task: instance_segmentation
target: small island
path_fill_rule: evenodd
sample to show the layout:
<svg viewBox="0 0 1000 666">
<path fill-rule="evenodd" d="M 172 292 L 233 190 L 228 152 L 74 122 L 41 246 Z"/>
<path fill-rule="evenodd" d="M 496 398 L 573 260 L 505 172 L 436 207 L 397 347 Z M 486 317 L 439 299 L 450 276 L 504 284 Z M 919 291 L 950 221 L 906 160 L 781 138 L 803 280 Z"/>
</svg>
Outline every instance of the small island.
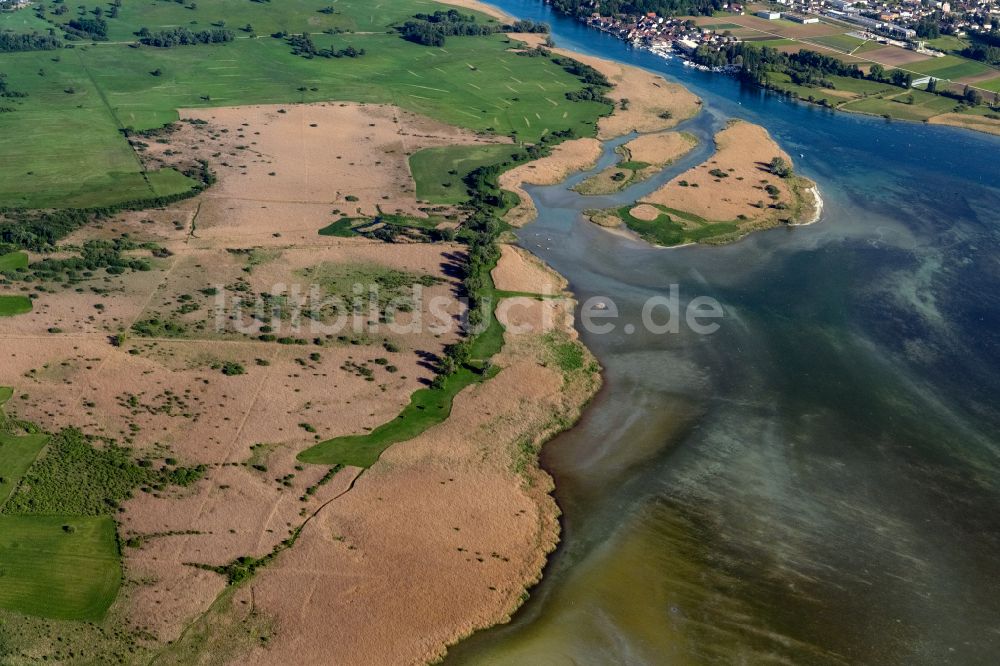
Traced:
<svg viewBox="0 0 1000 666">
<path fill-rule="evenodd" d="M 607 228 L 624 226 L 652 244 L 667 247 L 696 243 L 719 244 L 736 241 L 750 233 L 783 225 L 808 224 L 817 220 L 822 206 L 815 183 L 794 173 L 791 158 L 777 145 L 764 128 L 744 121 L 733 120 L 715 136 L 716 152 L 709 160 L 681 174 L 656 191 L 641 200 L 619 208 L 589 212 L 590 220 Z"/>
</svg>

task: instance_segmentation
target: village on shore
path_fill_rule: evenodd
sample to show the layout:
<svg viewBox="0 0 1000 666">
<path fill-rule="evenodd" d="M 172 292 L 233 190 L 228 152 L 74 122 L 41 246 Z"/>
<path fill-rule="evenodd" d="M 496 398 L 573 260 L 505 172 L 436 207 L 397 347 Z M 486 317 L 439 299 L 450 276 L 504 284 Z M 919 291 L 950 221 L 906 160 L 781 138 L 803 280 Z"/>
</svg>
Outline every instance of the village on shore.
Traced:
<svg viewBox="0 0 1000 666">
<path fill-rule="evenodd" d="M 588 25 L 665 57 L 680 56 L 693 66 L 706 70 L 735 72 L 740 68 L 729 65 L 714 67 L 696 64 L 689 59 L 700 47 L 718 50 L 729 44 L 743 41 L 768 46 L 804 48 L 851 57 L 873 49 L 892 48 L 912 52 L 910 57 L 896 55 L 885 65 L 904 64 L 911 59 L 947 57 L 949 53 L 934 42 L 946 42 L 953 47 L 970 35 L 983 35 L 994 32 L 1000 22 L 1000 8 L 996 3 L 965 0 L 923 3 L 912 0 L 893 3 L 863 0 L 778 0 L 767 4 L 727 3 L 711 17 L 669 17 L 650 12 L 640 15 L 605 16 L 598 12 L 580 18 Z M 794 41 L 799 37 L 808 38 L 820 32 L 820 23 L 840 28 L 847 38 L 840 44 L 808 41 L 791 44 L 773 44 L 769 42 Z M 926 86 L 932 79 L 943 80 L 929 74 L 916 77 L 911 86 Z M 785 31 L 780 28 L 791 24 L 814 28 Z M 853 39 L 866 47 L 851 49 Z M 994 71 L 993 75 L 1000 78 L 1000 71 Z"/>
</svg>

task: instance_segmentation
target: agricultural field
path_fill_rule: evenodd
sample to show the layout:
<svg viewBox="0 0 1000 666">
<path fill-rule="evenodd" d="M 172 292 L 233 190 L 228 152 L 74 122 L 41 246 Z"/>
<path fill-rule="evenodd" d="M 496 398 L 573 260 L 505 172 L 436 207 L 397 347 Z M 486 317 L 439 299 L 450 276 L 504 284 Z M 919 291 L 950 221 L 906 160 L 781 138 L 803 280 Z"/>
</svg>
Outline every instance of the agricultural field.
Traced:
<svg viewBox="0 0 1000 666">
<path fill-rule="evenodd" d="M 100 621 L 116 597 L 121 581 L 121 572 L 114 521 L 109 517 L 31 516 L 0 515 L 0 569 L 3 573 L 3 583 L 0 587 L 0 608 L 21 613 L 62 620 Z"/>
<path fill-rule="evenodd" d="M 847 34 L 835 34 L 812 37 L 803 40 L 804 42 L 816 44 L 847 53 L 854 53 L 856 50 L 870 42 L 857 38 Z"/>
<path fill-rule="evenodd" d="M 994 92 L 1000 92 L 1000 75 L 996 78 L 990 79 L 984 81 L 980 81 L 975 84 L 977 87 Z"/>
<path fill-rule="evenodd" d="M 468 199 L 468 189 L 462 179 L 478 167 L 505 162 L 517 151 L 512 145 L 499 144 L 488 146 L 454 146 L 427 148 L 411 155 L 409 163 L 416 185 L 417 199 L 437 204 L 458 204 Z"/>
<path fill-rule="evenodd" d="M 983 63 L 952 55 L 948 55 L 940 58 L 933 58 L 905 65 L 905 69 L 943 79 L 956 80 L 967 77 L 980 75 L 990 71 L 989 67 Z"/>
<path fill-rule="evenodd" d="M 445 48 L 420 46 L 380 29 L 373 34 L 315 35 L 316 47 L 366 49 L 360 58 L 310 59 L 292 54 L 287 41 L 269 36 L 220 44 L 159 49 L 118 44 L 78 45 L 72 50 L 0 54 L 0 72 L 7 73 L 9 88 L 28 95 L 13 102 L 14 111 L 0 116 L 0 206 L 102 205 L 118 201 L 171 195 L 190 189 L 195 182 L 173 171 L 146 172 L 120 132 L 125 128 L 148 130 L 178 120 L 177 109 L 267 103 L 302 103 L 333 99 L 394 104 L 456 126 L 534 141 L 550 131 L 572 129 L 582 136 L 594 133 L 593 117 L 603 110 L 598 102 L 568 102 L 565 93 L 581 89 L 578 80 L 547 59 L 523 57 L 508 51 L 512 43 L 504 36 L 450 38 Z"/>
<path fill-rule="evenodd" d="M 874 97 L 850 102 L 842 107 L 846 110 L 877 115 L 885 115 L 905 120 L 923 121 L 940 114 L 954 111 L 959 104 L 953 99 L 916 89 L 905 92 L 901 92 L 894 95 L 882 97 Z M 913 104 L 907 103 L 911 94 L 913 98 Z"/>
</svg>

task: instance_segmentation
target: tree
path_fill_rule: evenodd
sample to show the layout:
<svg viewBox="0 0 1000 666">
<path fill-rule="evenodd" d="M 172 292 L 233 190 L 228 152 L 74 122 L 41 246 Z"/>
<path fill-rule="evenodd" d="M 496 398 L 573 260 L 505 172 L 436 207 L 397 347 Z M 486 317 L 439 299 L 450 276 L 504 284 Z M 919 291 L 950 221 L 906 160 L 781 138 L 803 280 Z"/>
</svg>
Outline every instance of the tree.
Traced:
<svg viewBox="0 0 1000 666">
<path fill-rule="evenodd" d="M 937 93 L 937 79 L 931 77 L 926 87 L 926 91 L 930 93 Z"/>
<path fill-rule="evenodd" d="M 976 89 L 966 85 L 963 94 L 963 98 L 970 106 L 976 106 L 982 103 L 982 94 Z"/>
<path fill-rule="evenodd" d="M 782 178 L 788 178 L 792 173 L 792 168 L 785 159 L 779 156 L 773 158 L 769 164 L 770 171 L 775 175 Z"/>
<path fill-rule="evenodd" d="M 884 76 L 885 72 L 884 67 L 878 63 L 874 63 L 871 67 L 869 71 L 869 78 L 875 81 L 881 81 Z"/>
</svg>

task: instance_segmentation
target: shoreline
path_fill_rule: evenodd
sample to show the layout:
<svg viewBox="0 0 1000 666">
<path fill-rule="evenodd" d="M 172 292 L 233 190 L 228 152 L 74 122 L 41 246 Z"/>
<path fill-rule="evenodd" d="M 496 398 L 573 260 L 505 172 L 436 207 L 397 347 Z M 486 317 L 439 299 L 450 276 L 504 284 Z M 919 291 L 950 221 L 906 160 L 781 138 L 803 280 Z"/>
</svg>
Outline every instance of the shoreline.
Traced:
<svg viewBox="0 0 1000 666">
<path fill-rule="evenodd" d="M 833 111 L 893 121 L 952 127 L 995 136 L 1000 135 L 1000 122 L 992 122 L 987 116 L 946 112 L 920 119 L 893 116 L 848 108 L 849 103 L 858 100 L 854 99 L 835 105 L 826 105 L 800 96 L 793 91 L 774 86 L 748 81 L 755 88 L 812 106 Z M 649 52 L 662 59 L 678 59 L 686 66 L 698 69 L 700 71 L 738 77 L 740 70 L 738 66 L 732 64 L 713 67 L 697 63 L 684 52 L 677 50 L 674 42 L 644 42 L 637 40 L 629 41 L 613 31 L 594 24 L 589 20 L 560 12 L 556 8 L 555 12 L 568 19 L 580 23 L 590 29 L 606 34 L 635 48 Z M 910 89 L 902 89 L 891 96 L 902 95 Z M 818 53 L 822 53 L 813 49 L 803 49 Z"/>
<path fill-rule="evenodd" d="M 814 203 L 814 212 L 810 219 L 806 221 L 792 223 L 788 226 L 809 226 L 820 221 L 821 219 L 824 207 L 824 202 L 818 186 L 815 182 L 807 191 L 812 195 Z"/>
</svg>

